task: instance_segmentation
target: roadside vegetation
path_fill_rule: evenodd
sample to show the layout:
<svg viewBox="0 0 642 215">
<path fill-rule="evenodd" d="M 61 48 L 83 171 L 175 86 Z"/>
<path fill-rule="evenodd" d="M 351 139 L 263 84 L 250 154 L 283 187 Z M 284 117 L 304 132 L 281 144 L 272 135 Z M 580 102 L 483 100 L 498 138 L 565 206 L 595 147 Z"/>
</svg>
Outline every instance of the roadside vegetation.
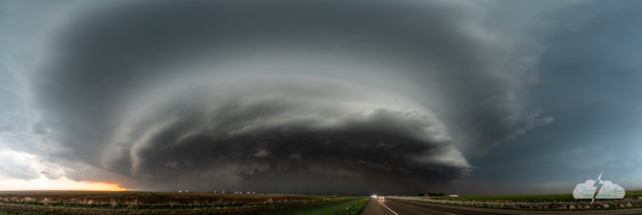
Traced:
<svg viewBox="0 0 642 215">
<path fill-rule="evenodd" d="M 596 199 L 591 205 L 591 199 L 575 200 L 572 194 L 533 195 L 519 195 L 497 196 L 472 196 L 450 197 L 446 196 L 440 197 L 390 197 L 399 199 L 433 203 L 454 205 L 489 208 L 531 210 L 584 210 L 607 209 L 642 208 L 642 190 L 626 191 L 626 196 L 622 199 Z"/>
<path fill-rule="evenodd" d="M 571 201 L 575 200 L 572 194 L 550 194 L 548 195 L 518 195 L 496 196 L 472 196 L 450 197 L 445 196 L 439 197 L 433 197 L 432 199 L 446 200 L 459 201 L 469 200 L 482 201 L 494 201 L 498 200 L 521 201 L 535 202 L 554 201 Z"/>
<path fill-rule="evenodd" d="M 370 198 L 368 197 L 360 197 L 358 198 L 350 198 L 330 203 L 304 208 L 295 209 L 291 210 L 268 213 L 263 213 L 261 214 L 276 215 L 357 215 L 362 213 L 366 205 Z"/>
<path fill-rule="evenodd" d="M 197 193 L 149 192 L 68 192 L 0 192 L 0 215 L 7 214 L 272 214 L 308 214 L 307 210 L 318 211 L 323 211 L 319 214 L 357 214 L 361 213 L 350 213 L 358 210 L 359 204 L 365 198 L 357 197 L 336 197 L 281 195 L 243 194 Z M 344 210 L 349 213 L 337 213 Z"/>
</svg>

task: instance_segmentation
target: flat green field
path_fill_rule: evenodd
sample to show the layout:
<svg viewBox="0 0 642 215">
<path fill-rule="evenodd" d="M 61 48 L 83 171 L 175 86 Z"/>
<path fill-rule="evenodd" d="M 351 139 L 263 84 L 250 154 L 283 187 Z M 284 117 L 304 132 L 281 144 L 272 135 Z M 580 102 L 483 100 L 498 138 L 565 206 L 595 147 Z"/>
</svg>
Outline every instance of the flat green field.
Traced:
<svg viewBox="0 0 642 215">
<path fill-rule="evenodd" d="M 495 201 L 499 200 L 514 201 L 551 201 L 555 200 L 560 201 L 571 201 L 575 200 L 572 194 L 552 194 L 548 195 L 517 195 L 495 196 L 471 196 L 449 197 L 436 197 L 432 199 L 455 200 L 461 200 L 461 201 L 465 200 L 488 201 Z"/>
<path fill-rule="evenodd" d="M 495 196 L 471 196 L 449 197 L 394 197 L 400 199 L 414 201 L 474 207 L 523 210 L 609 210 L 629 208 L 642 208 L 642 190 L 635 190 L 626 192 L 624 199 L 597 199 L 593 201 L 590 199 L 574 199 L 572 194 L 535 195 L 517 195 Z"/>
<path fill-rule="evenodd" d="M 535 202 L 540 201 L 575 201 L 575 200 L 572 194 L 551 194 L 549 195 L 517 195 L 495 196 L 471 196 L 449 197 L 433 197 L 433 199 L 452 200 L 458 200 L 462 201 L 465 200 L 488 201 L 497 201 L 501 200 L 510 201 L 531 201 Z M 633 197 L 642 196 L 642 190 L 636 190 L 632 191 L 626 191 L 625 197 Z"/>
<path fill-rule="evenodd" d="M 292 210 L 287 211 L 283 211 L 268 213 L 261 213 L 267 215 L 330 215 L 356 215 L 361 214 L 366 205 L 370 198 L 368 197 L 362 197 L 360 198 L 355 198 L 314 206 Z"/>
</svg>

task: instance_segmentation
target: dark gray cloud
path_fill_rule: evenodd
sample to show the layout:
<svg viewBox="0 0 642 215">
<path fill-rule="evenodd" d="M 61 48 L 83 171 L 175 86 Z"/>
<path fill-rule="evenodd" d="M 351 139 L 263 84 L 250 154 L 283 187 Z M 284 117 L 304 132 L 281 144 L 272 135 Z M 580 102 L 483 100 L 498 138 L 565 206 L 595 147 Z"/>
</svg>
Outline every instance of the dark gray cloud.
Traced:
<svg viewBox="0 0 642 215">
<path fill-rule="evenodd" d="M 505 33 L 488 30 L 481 23 L 492 7 L 483 3 L 419 2 L 269 1 L 218 1 L 214 2 L 140 2 L 88 7 L 48 39 L 47 57 L 29 78 L 35 108 L 41 113 L 39 121 L 31 127 L 35 134 L 47 134 L 60 150 L 50 155 L 62 162 L 80 162 L 95 169 L 117 173 L 114 177 L 136 179 L 127 186 L 157 189 L 196 186 L 202 189 L 215 187 L 195 182 L 212 180 L 224 187 L 255 186 L 276 183 L 281 190 L 307 192 L 322 191 L 324 187 L 308 187 L 313 184 L 334 181 L 327 189 L 335 191 L 352 184 L 355 192 L 386 182 L 408 189 L 422 185 L 415 180 L 459 178 L 471 171 L 466 156 L 480 155 L 489 148 L 513 139 L 534 127 L 550 123 L 554 118 L 542 116 L 542 110 L 523 108 L 518 99 L 523 86 L 534 83 L 532 68 L 539 52 L 513 48 L 518 42 Z M 93 179 L 81 170 L 69 174 L 76 178 Z M 288 190 L 284 188 L 289 183 L 297 184 L 301 189 Z M 377 180 L 366 180 L 368 175 L 379 176 Z"/>
<path fill-rule="evenodd" d="M 306 181 L 313 184 L 325 177 L 336 177 L 363 181 L 373 174 L 440 178 L 446 180 L 455 178 L 469 170 L 470 166 L 459 152 L 449 144 L 451 140 L 444 125 L 430 112 L 423 112 L 421 107 L 409 108 L 413 104 L 375 89 L 364 88 L 333 81 L 307 77 L 272 77 L 233 82 L 217 86 L 194 86 L 144 106 L 120 127 L 122 136 L 111 143 L 104 160 L 107 168 L 116 171 L 123 171 L 141 179 L 154 181 L 199 173 L 217 179 L 218 187 L 229 187 L 250 179 L 261 178 L 265 176 L 276 177 L 291 174 L 318 175 L 319 179 Z M 336 191 L 345 189 L 345 185 L 340 183 L 324 188 Z M 177 185 L 163 185 L 177 189 Z"/>
<path fill-rule="evenodd" d="M 552 19 L 563 21 L 585 17 L 586 19 L 570 31 L 558 32 L 547 37 L 543 42 L 548 48 L 539 59 L 539 76 L 542 82 L 530 89 L 524 100 L 539 107 L 556 118 L 554 123 L 531 131 L 512 142 L 496 149 L 480 162 L 470 162 L 477 166 L 474 179 L 453 187 L 457 192 L 475 194 L 555 193 L 566 192 L 576 184 L 602 172 L 627 189 L 640 189 L 640 122 L 639 118 L 642 105 L 640 98 L 641 63 L 633 58 L 640 57 L 639 41 L 642 31 L 635 27 L 642 18 L 640 1 L 620 1 L 616 3 L 595 2 L 565 9 L 559 13 L 549 13 Z M 487 190 L 466 188 L 467 183 L 479 187 L 486 187 Z"/>
</svg>

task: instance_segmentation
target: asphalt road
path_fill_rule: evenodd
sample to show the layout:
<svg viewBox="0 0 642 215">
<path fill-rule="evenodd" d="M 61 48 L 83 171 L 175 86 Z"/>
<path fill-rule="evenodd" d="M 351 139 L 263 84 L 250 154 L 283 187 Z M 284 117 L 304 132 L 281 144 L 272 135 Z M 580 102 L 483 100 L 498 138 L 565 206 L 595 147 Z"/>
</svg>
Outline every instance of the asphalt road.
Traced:
<svg viewBox="0 0 642 215">
<path fill-rule="evenodd" d="M 428 215 L 432 214 L 447 215 L 473 215 L 500 214 L 504 215 L 511 214 L 642 214 L 642 210 L 638 209 L 611 210 L 597 211 L 521 211 L 509 210 L 493 209 L 477 208 L 458 206 L 448 206 L 419 202 L 408 201 L 388 199 L 378 199 L 372 198 L 366 206 L 362 215 Z"/>
<path fill-rule="evenodd" d="M 482 212 L 458 209 L 440 207 L 422 203 L 417 203 L 408 201 L 404 201 L 388 199 L 378 199 L 372 198 L 368 203 L 362 215 L 423 215 L 431 214 L 450 215 L 457 215 L 466 214 L 475 215 L 498 214 L 496 213 Z"/>
</svg>

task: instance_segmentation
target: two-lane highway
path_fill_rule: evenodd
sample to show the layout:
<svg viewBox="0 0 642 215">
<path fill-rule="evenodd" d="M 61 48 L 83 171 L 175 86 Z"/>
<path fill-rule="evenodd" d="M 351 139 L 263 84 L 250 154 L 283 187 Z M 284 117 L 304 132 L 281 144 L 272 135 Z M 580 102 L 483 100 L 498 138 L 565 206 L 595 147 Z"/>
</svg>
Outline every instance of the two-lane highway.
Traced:
<svg viewBox="0 0 642 215">
<path fill-rule="evenodd" d="M 368 203 L 362 215 L 429 215 L 433 214 L 446 215 L 476 215 L 499 214 L 503 215 L 514 214 L 518 215 L 533 214 L 617 214 L 642 214 L 642 209 L 638 208 L 611 210 L 578 211 L 522 211 L 516 210 L 494 209 L 468 207 L 460 206 L 440 205 L 421 202 L 399 200 L 387 198 L 382 199 L 376 198 L 372 198 Z"/>
<path fill-rule="evenodd" d="M 458 215 L 467 214 L 476 215 L 497 214 L 497 213 L 478 211 L 474 211 L 440 207 L 421 203 L 417 203 L 413 202 L 396 200 L 385 198 L 384 199 L 372 198 L 368 203 L 362 214 L 365 215 L 425 215 L 429 214 L 452 215 Z"/>
</svg>

